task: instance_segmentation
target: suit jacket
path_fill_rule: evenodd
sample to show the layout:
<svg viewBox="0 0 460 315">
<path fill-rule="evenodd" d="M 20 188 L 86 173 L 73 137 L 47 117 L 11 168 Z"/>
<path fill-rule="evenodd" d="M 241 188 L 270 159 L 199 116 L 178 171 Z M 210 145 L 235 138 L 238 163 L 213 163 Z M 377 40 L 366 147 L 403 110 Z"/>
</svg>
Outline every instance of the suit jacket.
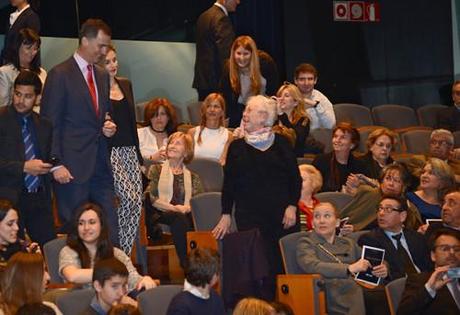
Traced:
<svg viewBox="0 0 460 315">
<path fill-rule="evenodd" d="M 19 31 L 24 28 L 29 28 L 35 30 L 39 35 L 40 31 L 40 20 L 38 15 L 29 7 L 20 14 L 13 25 L 9 28 L 9 17 L 8 19 L 4 41 L 4 47 L 2 51 L 1 58 L 2 64 L 6 63 L 6 59 L 10 61 L 10 56 L 12 52 L 12 48 L 16 41 Z"/>
<path fill-rule="evenodd" d="M 138 159 L 142 166 L 143 160 L 139 147 L 139 143 L 137 129 L 137 125 L 135 111 L 135 106 L 132 87 L 131 81 L 126 78 L 120 77 L 116 77 L 115 79 L 127 101 L 129 107 L 129 111 L 130 119 L 131 123 L 129 132 L 133 135 L 135 143 Z M 116 124 L 116 117 L 113 117 L 115 121 Z M 109 144 L 111 147 L 110 138 L 109 140 Z"/>
<path fill-rule="evenodd" d="M 393 280 L 398 278 L 405 277 L 403 262 L 400 258 L 395 247 L 390 239 L 381 228 L 377 228 L 363 235 L 359 238 L 358 243 L 361 246 L 366 245 L 385 249 L 385 261 L 387 261 L 389 265 L 389 279 Z M 427 246 L 425 238 L 420 234 L 411 230 L 404 229 L 404 235 L 413 261 L 422 272 L 432 271 L 432 264 L 430 258 L 429 250 Z"/>
<path fill-rule="evenodd" d="M 320 235 L 313 230 L 297 241 L 297 262 L 300 268 L 307 274 L 317 273 L 323 276 L 326 292 L 327 312 L 330 314 L 345 314 L 354 315 L 365 314 L 365 309 L 363 293 L 361 287 L 349 276 L 347 271 L 348 265 L 357 261 L 361 256 L 361 248 L 357 245 L 355 241 L 345 237 L 336 237 L 334 243 L 330 244 Z M 342 262 L 341 264 L 328 253 L 332 254 Z M 321 248 L 322 245 L 327 251 Z"/>
<path fill-rule="evenodd" d="M 234 31 L 229 17 L 225 15 L 222 9 L 214 5 L 201 14 L 197 21 L 196 36 L 196 54 L 193 87 L 197 89 L 211 89 L 218 90 L 219 79 L 220 80 L 225 59 L 229 58 L 231 46 L 235 37 Z"/>
<path fill-rule="evenodd" d="M 445 108 L 438 112 L 437 123 L 437 128 L 441 128 L 449 130 L 452 132 L 460 130 L 460 110 L 457 109 L 456 106 L 451 106 L 453 107 Z"/>
<path fill-rule="evenodd" d="M 12 106 L 9 106 L 0 108 L 0 196 L 9 199 L 14 203 L 16 203 L 21 192 L 24 187 L 24 173 L 23 171 L 25 160 L 24 144 L 22 136 L 22 127 L 18 121 L 16 112 Z M 39 157 L 44 161 L 49 161 L 52 135 L 52 126 L 50 121 L 33 112 L 31 113 L 36 135 L 36 140 L 38 144 Z M 49 197 L 50 195 L 50 174 L 39 176 Z"/>
<path fill-rule="evenodd" d="M 457 306 L 447 286 L 442 287 L 437 293 L 434 299 L 428 293 L 424 286 L 432 273 L 422 273 L 420 274 L 412 274 L 407 278 L 405 289 L 397 313 L 399 315 L 431 315 L 435 314 L 452 315 L 456 315 L 460 314 L 460 310 Z"/>
<path fill-rule="evenodd" d="M 76 61 L 73 56 L 62 63 L 54 67 L 48 74 L 43 93 L 41 104 L 41 115 L 50 119 L 53 125 L 53 139 L 51 152 L 52 156 L 58 158 L 61 164 L 67 167 L 74 178 L 75 183 L 80 184 L 89 180 L 98 169 L 96 169 L 96 162 L 105 163 L 110 170 L 110 162 L 108 154 L 107 139 L 102 133 L 102 129 L 106 113 L 111 113 L 109 77 L 106 71 L 97 65 L 93 66 L 98 94 L 99 115 L 96 115 L 87 83 Z"/>
</svg>

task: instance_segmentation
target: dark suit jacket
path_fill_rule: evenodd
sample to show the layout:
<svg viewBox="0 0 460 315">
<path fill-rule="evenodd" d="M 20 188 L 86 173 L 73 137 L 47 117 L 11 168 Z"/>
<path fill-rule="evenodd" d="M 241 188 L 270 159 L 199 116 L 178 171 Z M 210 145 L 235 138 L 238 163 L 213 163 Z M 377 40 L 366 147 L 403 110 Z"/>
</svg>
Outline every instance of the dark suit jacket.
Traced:
<svg viewBox="0 0 460 315">
<path fill-rule="evenodd" d="M 12 106 L 0 107 L 0 197 L 9 199 L 15 204 L 24 186 L 24 173 L 23 171 L 25 159 L 24 145 L 22 135 L 21 126 L 17 119 L 17 114 Z M 52 131 L 51 121 L 44 118 L 33 112 L 32 117 L 35 130 L 40 153 L 39 157 L 44 161 L 49 160 L 50 154 Z M 42 181 L 49 196 L 50 196 L 50 174 L 40 176 Z"/>
<path fill-rule="evenodd" d="M 408 277 L 403 295 L 397 313 L 399 315 L 431 315 L 438 314 L 449 315 L 460 314 L 460 311 L 455 302 L 455 301 L 446 285 L 438 291 L 434 299 L 428 293 L 424 286 L 432 273 L 422 273 L 420 274 L 412 274 Z"/>
<path fill-rule="evenodd" d="M 358 243 L 361 246 L 366 245 L 385 249 L 385 261 L 387 261 L 389 265 L 389 279 L 393 280 L 398 278 L 405 277 L 405 275 L 403 263 L 398 254 L 396 249 L 391 241 L 381 228 L 377 228 L 363 235 L 359 238 Z M 414 262 L 421 271 L 421 272 L 432 271 L 432 266 L 429 250 L 427 246 L 425 238 L 420 234 L 411 230 L 404 229 L 404 235 L 410 251 L 411 256 Z"/>
<path fill-rule="evenodd" d="M 98 93 L 99 113 L 97 117 L 94 110 L 88 86 L 76 61 L 73 56 L 62 63 L 56 66 L 49 72 L 45 83 L 41 105 L 41 115 L 50 119 L 53 125 L 53 140 L 51 154 L 59 159 L 62 165 L 66 166 L 74 178 L 75 183 L 80 184 L 89 180 L 97 170 L 95 166 L 98 158 L 110 168 L 110 161 L 108 156 L 107 139 L 102 133 L 102 129 L 106 112 L 111 113 L 111 105 L 109 97 L 109 78 L 107 72 L 99 66 L 94 67 L 95 76 Z"/>
<path fill-rule="evenodd" d="M 460 130 L 460 111 L 453 105 L 452 107 L 446 108 L 438 112 L 437 122 L 437 128 L 441 128 L 449 130 L 452 132 Z"/>
<path fill-rule="evenodd" d="M 119 86 L 122 92 L 126 99 L 129 106 L 129 111 L 130 119 L 131 123 L 129 132 L 131 132 L 134 138 L 135 142 L 136 150 L 138 157 L 139 162 L 143 165 L 143 159 L 139 147 L 139 142 L 138 138 L 137 127 L 135 111 L 135 106 L 132 87 L 131 81 L 126 78 L 120 77 L 116 77 L 115 79 Z M 117 122 L 116 117 L 113 117 L 116 124 Z M 110 139 L 109 140 L 109 146 L 111 146 Z"/>
<path fill-rule="evenodd" d="M 9 18 L 7 24 L 6 31 L 4 39 L 4 44 L 1 57 L 2 64 L 6 63 L 5 58 L 11 61 L 10 57 L 12 48 L 16 41 L 19 31 L 24 28 L 29 28 L 35 30 L 39 35 L 40 31 L 40 23 L 39 16 L 29 7 L 20 14 L 10 29 L 9 24 Z"/>
<path fill-rule="evenodd" d="M 214 5 L 201 14 L 197 21 L 196 36 L 196 54 L 193 87 L 197 89 L 213 89 L 217 91 L 220 78 L 221 78 L 224 61 L 229 57 L 231 46 L 235 37 L 232 25 L 228 16 L 226 16 L 222 9 Z"/>
</svg>

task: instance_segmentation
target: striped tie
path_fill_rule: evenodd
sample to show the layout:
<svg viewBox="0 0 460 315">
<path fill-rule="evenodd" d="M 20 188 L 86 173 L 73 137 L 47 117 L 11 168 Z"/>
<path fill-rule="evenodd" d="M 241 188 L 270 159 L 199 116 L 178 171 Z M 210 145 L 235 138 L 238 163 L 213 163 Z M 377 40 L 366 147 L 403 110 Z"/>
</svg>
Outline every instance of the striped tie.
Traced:
<svg viewBox="0 0 460 315">
<path fill-rule="evenodd" d="M 25 159 L 26 161 L 34 159 L 35 157 L 34 145 L 32 140 L 32 136 L 28 127 L 28 117 L 23 117 L 22 135 L 24 143 L 25 153 Z M 39 180 L 38 176 L 31 175 L 26 173 L 24 180 L 27 191 L 32 192 L 38 188 L 39 184 Z"/>
</svg>

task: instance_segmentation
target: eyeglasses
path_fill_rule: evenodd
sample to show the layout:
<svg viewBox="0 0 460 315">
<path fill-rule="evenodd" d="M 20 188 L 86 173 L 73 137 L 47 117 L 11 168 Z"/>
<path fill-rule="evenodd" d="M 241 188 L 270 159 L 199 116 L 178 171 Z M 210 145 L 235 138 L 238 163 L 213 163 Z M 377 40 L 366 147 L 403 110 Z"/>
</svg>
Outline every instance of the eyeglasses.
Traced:
<svg viewBox="0 0 460 315">
<path fill-rule="evenodd" d="M 386 175 L 385 177 L 384 175 L 384 181 L 391 181 L 398 184 L 401 184 L 402 182 L 400 178 L 394 177 L 390 175 Z"/>
<path fill-rule="evenodd" d="M 387 144 L 386 144 L 382 142 L 375 142 L 374 144 L 379 147 L 381 148 L 386 147 L 384 148 L 390 149 L 392 148 L 392 144 L 391 143 Z"/>
<path fill-rule="evenodd" d="M 451 144 L 451 143 L 445 140 L 430 140 L 430 145 L 448 146 L 452 145 Z"/>
<path fill-rule="evenodd" d="M 449 245 L 439 245 L 434 247 L 436 248 L 434 249 L 439 249 L 441 251 L 445 253 L 449 252 L 453 250 L 453 251 L 455 254 L 459 254 L 460 252 L 460 246 L 456 245 L 451 246 Z"/>
<path fill-rule="evenodd" d="M 388 214 L 392 212 L 393 211 L 401 212 L 401 208 L 395 208 L 387 206 L 388 207 L 382 206 L 380 205 L 377 210 L 377 212 L 383 211 L 386 214 Z"/>
<path fill-rule="evenodd" d="M 284 85 L 294 85 L 294 84 L 288 81 L 284 81 L 283 84 Z"/>
</svg>

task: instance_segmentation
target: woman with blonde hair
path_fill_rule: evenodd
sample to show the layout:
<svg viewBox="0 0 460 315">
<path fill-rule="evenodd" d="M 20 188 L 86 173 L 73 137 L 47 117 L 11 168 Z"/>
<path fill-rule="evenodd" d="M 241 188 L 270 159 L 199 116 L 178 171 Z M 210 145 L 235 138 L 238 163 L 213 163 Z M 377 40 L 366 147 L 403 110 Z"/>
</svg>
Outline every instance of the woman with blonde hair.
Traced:
<svg viewBox="0 0 460 315">
<path fill-rule="evenodd" d="M 194 140 L 194 157 L 202 158 L 206 158 L 218 161 L 223 165 L 225 164 L 226 155 L 228 147 L 233 138 L 232 133 L 224 127 L 225 111 L 225 101 L 221 94 L 215 93 L 211 93 L 204 100 L 201 107 L 201 121 L 199 126 L 189 129 L 188 134 L 190 134 Z"/>
<path fill-rule="evenodd" d="M 270 304 L 265 301 L 259 299 L 253 298 L 245 298 L 240 300 L 233 311 L 233 315 L 276 315 L 275 310 Z"/>
<path fill-rule="evenodd" d="M 7 313 L 11 314 L 15 314 L 20 307 L 27 303 L 42 303 L 53 308 L 57 315 L 63 315 L 55 304 L 43 300 L 43 293 L 50 278 L 48 273 L 45 268 L 43 256 L 37 253 L 26 253 L 18 252 L 10 258 L 6 267 L 1 276 L 1 295 L 7 308 Z"/>
<path fill-rule="evenodd" d="M 233 43 L 231 49 L 230 57 L 224 68 L 221 83 L 221 90 L 226 102 L 227 108 L 226 116 L 229 118 L 229 127 L 234 128 L 238 126 L 241 120 L 247 99 L 251 96 L 267 93 L 267 87 L 274 78 L 269 78 L 262 73 L 259 59 L 259 55 L 255 41 L 249 36 L 239 36 Z"/>
<path fill-rule="evenodd" d="M 455 175 L 452 169 L 446 162 L 436 158 L 431 158 L 426 163 L 420 176 L 420 184 L 418 188 L 415 192 L 408 192 L 406 196 L 409 202 L 417 208 L 420 216 L 418 220 L 424 222 L 428 219 L 439 219 L 441 216 L 441 209 L 444 196 L 447 192 L 455 187 Z"/>
<path fill-rule="evenodd" d="M 307 164 L 299 165 L 299 169 L 302 180 L 302 185 L 301 196 L 298 203 L 298 208 L 300 211 L 300 215 L 301 229 L 311 230 L 313 228 L 312 224 L 313 216 L 313 210 L 316 205 L 319 204 L 319 200 L 313 196 L 322 188 L 323 179 L 321 174 L 314 166 Z"/>
<path fill-rule="evenodd" d="M 305 105 L 303 98 L 297 86 L 287 83 L 280 87 L 276 95 L 278 103 L 278 114 L 279 122 L 281 125 L 294 130 L 296 136 L 295 141 L 294 150 L 297 157 L 302 157 L 304 154 L 305 141 L 309 133 L 309 119 L 304 109 Z"/>
</svg>

